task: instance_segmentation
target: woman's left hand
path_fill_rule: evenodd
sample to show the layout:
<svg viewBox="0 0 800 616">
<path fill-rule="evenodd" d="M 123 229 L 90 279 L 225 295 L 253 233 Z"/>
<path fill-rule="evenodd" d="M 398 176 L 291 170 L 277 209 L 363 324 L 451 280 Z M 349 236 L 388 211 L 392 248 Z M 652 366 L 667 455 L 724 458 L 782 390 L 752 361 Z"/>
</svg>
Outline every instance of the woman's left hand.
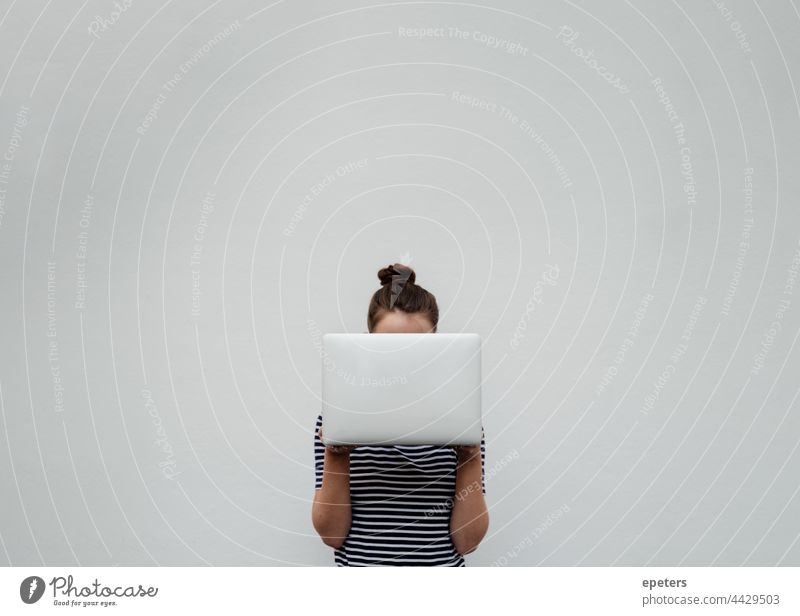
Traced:
<svg viewBox="0 0 800 616">
<path fill-rule="evenodd" d="M 479 444 L 473 445 L 456 445 L 452 446 L 456 453 L 459 462 L 464 462 L 469 460 L 476 456 L 479 456 L 481 452 L 481 448 Z"/>
</svg>

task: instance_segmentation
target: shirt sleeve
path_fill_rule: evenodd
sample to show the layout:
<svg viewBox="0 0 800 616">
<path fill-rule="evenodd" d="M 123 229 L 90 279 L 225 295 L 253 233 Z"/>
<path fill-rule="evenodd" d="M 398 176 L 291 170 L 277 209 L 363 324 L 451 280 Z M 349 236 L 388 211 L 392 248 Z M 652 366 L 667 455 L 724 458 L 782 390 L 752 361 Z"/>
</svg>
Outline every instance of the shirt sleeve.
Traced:
<svg viewBox="0 0 800 616">
<path fill-rule="evenodd" d="M 482 493 L 486 495 L 485 478 L 485 440 L 483 431 L 482 427 L 481 450 L 481 471 Z"/>
<path fill-rule="evenodd" d="M 319 431 L 322 425 L 322 415 L 320 414 L 317 419 L 314 434 L 314 449 L 315 471 L 315 490 L 319 490 L 322 486 L 324 462 L 324 453 L 325 447 L 320 438 Z"/>
</svg>

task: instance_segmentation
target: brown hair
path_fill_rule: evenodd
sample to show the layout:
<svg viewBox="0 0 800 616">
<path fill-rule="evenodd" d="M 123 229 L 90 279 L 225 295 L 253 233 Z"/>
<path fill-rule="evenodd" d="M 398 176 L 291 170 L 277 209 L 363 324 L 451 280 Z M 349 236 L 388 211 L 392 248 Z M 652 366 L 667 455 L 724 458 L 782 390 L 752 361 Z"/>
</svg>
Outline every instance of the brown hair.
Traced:
<svg viewBox="0 0 800 616">
<path fill-rule="evenodd" d="M 396 263 L 378 270 L 378 276 L 382 286 L 372 296 L 368 310 L 368 328 L 371 333 L 385 312 L 395 310 L 399 310 L 409 314 L 420 313 L 429 319 L 433 326 L 433 333 L 437 330 L 439 312 L 435 295 L 415 283 L 416 276 L 414 270 L 403 264 Z"/>
</svg>

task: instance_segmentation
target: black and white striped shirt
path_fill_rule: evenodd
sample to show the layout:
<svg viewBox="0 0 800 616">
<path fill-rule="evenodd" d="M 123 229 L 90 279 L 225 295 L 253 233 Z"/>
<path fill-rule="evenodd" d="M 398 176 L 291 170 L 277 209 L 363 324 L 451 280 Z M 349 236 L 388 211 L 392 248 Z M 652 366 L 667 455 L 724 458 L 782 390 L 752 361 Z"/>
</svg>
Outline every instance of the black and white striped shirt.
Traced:
<svg viewBox="0 0 800 616">
<path fill-rule="evenodd" d="M 342 547 L 333 551 L 336 566 L 415 565 L 465 566 L 464 558 L 454 547 L 449 532 L 450 517 L 455 497 L 456 468 L 457 462 L 456 452 L 450 447 L 430 446 L 370 446 L 360 445 L 350 452 L 351 529 Z M 315 467 L 315 490 L 322 488 L 325 447 L 318 435 L 323 419 L 320 413 L 317 419 L 314 437 Z M 482 433 L 481 446 L 481 473 L 482 491 L 485 495 L 485 443 Z"/>
</svg>

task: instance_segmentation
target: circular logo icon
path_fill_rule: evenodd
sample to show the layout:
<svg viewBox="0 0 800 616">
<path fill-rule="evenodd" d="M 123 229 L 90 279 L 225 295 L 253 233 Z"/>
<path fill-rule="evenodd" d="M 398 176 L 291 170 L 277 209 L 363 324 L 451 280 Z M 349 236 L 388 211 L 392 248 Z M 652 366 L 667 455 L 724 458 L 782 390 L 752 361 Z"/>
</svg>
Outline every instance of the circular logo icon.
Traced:
<svg viewBox="0 0 800 616">
<path fill-rule="evenodd" d="M 35 576 L 30 576 L 23 580 L 20 586 L 20 596 L 23 602 L 27 604 L 32 604 L 38 601 L 43 595 L 45 588 L 45 582 L 41 577 Z"/>
</svg>

